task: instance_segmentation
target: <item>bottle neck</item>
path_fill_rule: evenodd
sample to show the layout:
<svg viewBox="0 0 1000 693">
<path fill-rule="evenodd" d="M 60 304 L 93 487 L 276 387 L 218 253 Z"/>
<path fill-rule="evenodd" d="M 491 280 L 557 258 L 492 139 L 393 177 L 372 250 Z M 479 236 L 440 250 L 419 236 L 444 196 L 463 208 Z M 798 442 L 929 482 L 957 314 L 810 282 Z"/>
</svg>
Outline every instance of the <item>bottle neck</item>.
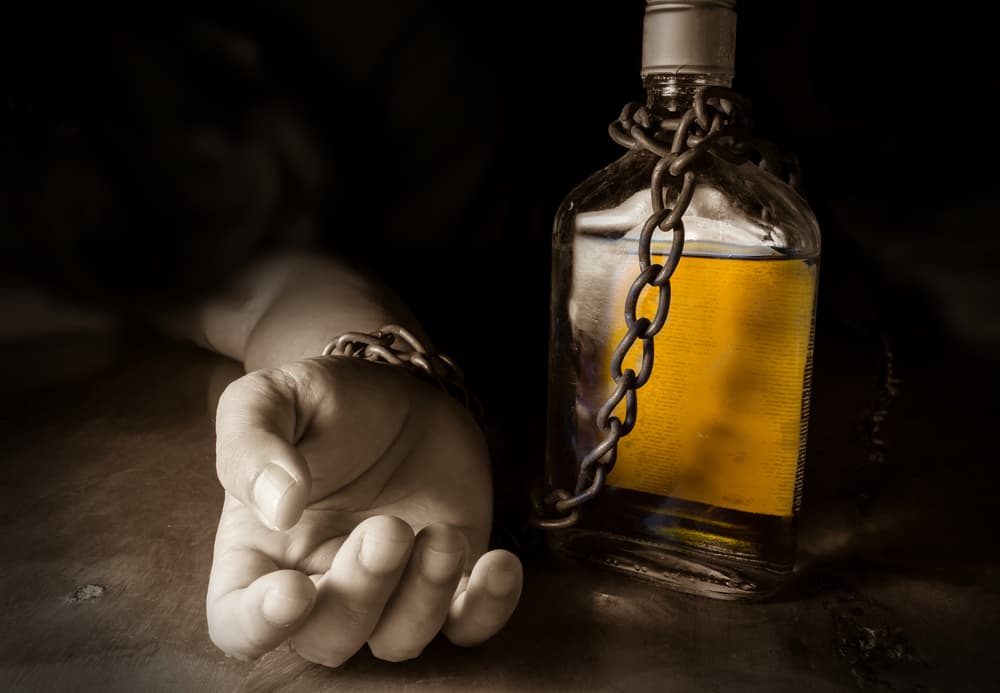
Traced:
<svg viewBox="0 0 1000 693">
<path fill-rule="evenodd" d="M 693 105 L 695 92 L 702 86 L 717 86 L 730 87 L 732 83 L 733 73 L 724 74 L 720 73 L 707 74 L 699 73 L 683 73 L 671 74 L 657 73 L 644 75 L 643 81 L 647 96 L 646 103 L 648 110 L 655 115 L 665 116 L 684 112 Z"/>
</svg>

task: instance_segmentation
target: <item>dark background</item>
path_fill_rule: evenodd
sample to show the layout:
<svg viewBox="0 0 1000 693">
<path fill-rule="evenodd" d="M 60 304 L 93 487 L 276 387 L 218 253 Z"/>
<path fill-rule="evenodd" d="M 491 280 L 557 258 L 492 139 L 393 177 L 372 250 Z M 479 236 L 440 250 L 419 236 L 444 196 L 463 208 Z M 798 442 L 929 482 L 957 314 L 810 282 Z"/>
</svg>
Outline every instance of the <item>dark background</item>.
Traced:
<svg viewBox="0 0 1000 693">
<path fill-rule="evenodd" d="M 37 3 L 4 11 L 0 202 L 3 277 L 6 284 L 32 283 L 89 306 L 124 310 L 197 296 L 216 287 L 257 252 L 310 239 L 373 268 L 412 303 L 442 349 L 458 357 L 495 418 L 500 497 L 523 498 L 524 482 L 540 470 L 544 415 L 550 226 L 558 201 L 578 182 L 622 153 L 605 132 L 626 101 L 643 99 L 639 68 L 643 2 L 510 2 L 486 5 L 432 2 L 325 3 L 300 1 L 280 3 Z M 880 428 L 966 462 L 961 474 L 994 478 L 995 443 L 986 435 L 996 413 L 1000 247 L 994 213 L 997 143 L 992 97 L 997 85 L 996 9 L 984 2 L 926 12 L 915 5 L 787 1 L 740 3 L 735 87 L 753 99 L 756 132 L 800 156 L 804 187 L 824 231 L 812 434 L 843 444 L 843 467 L 811 473 L 813 494 L 842 479 L 872 454 L 871 416 L 880 411 L 890 361 L 907 414 L 889 415 Z M 26 316 L 9 308 L 4 323 L 15 324 Z"/>
<path fill-rule="evenodd" d="M 167 342 L 130 318 L 150 305 L 190 300 L 218 286 L 259 252 L 311 241 L 374 269 L 412 304 L 442 350 L 457 357 L 488 408 L 497 495 L 497 540 L 529 559 L 538 537 L 524 531 L 528 485 L 543 465 L 551 222 L 560 200 L 575 184 L 622 153 L 605 132 L 626 101 L 638 100 L 642 1 L 374 2 L 115 3 L 57 1 L 3 6 L 0 22 L 0 426 L 5 442 L 3 526 L 13 615 L 8 628 L 13 675 L 60 681 L 149 676 L 176 665 L 196 677 L 263 689 L 385 680 L 446 681 L 454 671 L 478 681 L 558 680 L 619 687 L 638 672 L 654 691 L 680 673 L 696 684 L 791 689 L 828 682 L 872 690 L 980 690 L 995 677 L 989 649 L 997 640 L 996 429 L 1000 359 L 995 96 L 999 71 L 995 5 L 778 1 L 740 3 L 735 86 L 754 100 L 755 132 L 800 156 L 804 190 L 824 231 L 814 377 L 798 568 L 789 598 L 762 611 L 683 602 L 622 587 L 617 605 L 594 598 L 595 575 L 526 560 L 532 579 L 519 618 L 493 648 L 465 658 L 440 647 L 404 670 L 362 662 L 337 683 L 280 652 L 253 672 L 213 651 L 203 630 L 203 574 L 191 573 L 199 554 L 207 561 L 220 489 L 213 478 L 210 413 L 200 409 L 216 359 Z M 58 596 L 90 581 L 109 584 L 105 611 L 70 610 Z M 126 316 L 124 335 L 106 321 L 73 317 L 66 307 Z M 23 300 L 25 285 L 59 296 L 64 308 Z M 901 669 L 905 687 L 880 680 Z M 150 610 L 150 594 L 176 608 Z M 909 659 L 906 633 L 922 658 Z"/>
</svg>

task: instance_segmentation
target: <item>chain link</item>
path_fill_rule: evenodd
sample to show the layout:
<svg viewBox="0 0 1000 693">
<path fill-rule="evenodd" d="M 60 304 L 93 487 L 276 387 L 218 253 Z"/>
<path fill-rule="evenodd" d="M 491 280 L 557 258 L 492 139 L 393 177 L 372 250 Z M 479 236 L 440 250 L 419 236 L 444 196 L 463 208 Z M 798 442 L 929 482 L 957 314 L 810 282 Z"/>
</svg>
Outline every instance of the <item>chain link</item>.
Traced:
<svg viewBox="0 0 1000 693">
<path fill-rule="evenodd" d="M 579 522 L 580 506 L 598 496 L 617 460 L 618 443 L 634 429 L 638 414 L 638 390 L 650 380 L 654 363 L 654 339 L 668 321 L 671 298 L 671 280 L 684 250 L 685 234 L 682 218 L 695 194 L 699 162 L 709 153 L 735 165 L 745 163 L 757 155 L 760 168 L 775 174 L 785 173 L 791 186 L 798 187 L 799 171 L 795 158 L 783 154 L 771 143 L 751 137 L 750 101 L 732 89 L 707 85 L 696 90 L 692 107 L 677 118 L 657 118 L 642 104 L 627 103 L 618 119 L 609 125 L 609 135 L 615 142 L 631 150 L 646 150 L 659 157 L 651 176 L 652 213 L 641 229 L 638 246 L 639 273 L 626 294 L 624 309 L 626 332 L 611 355 L 610 372 L 616 387 L 599 410 L 594 423 L 604 438 L 581 460 L 575 491 L 533 489 L 532 525 L 544 529 L 564 529 Z M 662 265 L 652 261 L 652 237 L 657 230 L 671 233 L 671 248 Z M 657 309 L 652 319 L 636 315 L 641 293 L 648 288 L 657 290 Z M 642 343 L 638 371 L 623 367 L 636 343 Z M 666 194 L 671 187 L 678 190 L 672 207 L 666 207 Z M 613 412 L 625 401 L 624 421 Z"/>
<path fill-rule="evenodd" d="M 373 333 L 353 332 L 345 333 L 326 345 L 321 356 L 351 356 L 402 367 L 415 375 L 431 382 L 459 400 L 472 414 L 481 427 L 485 423 L 481 401 L 471 393 L 465 384 L 464 374 L 457 364 L 446 355 L 430 351 L 409 331 L 398 325 L 390 324 Z"/>
</svg>

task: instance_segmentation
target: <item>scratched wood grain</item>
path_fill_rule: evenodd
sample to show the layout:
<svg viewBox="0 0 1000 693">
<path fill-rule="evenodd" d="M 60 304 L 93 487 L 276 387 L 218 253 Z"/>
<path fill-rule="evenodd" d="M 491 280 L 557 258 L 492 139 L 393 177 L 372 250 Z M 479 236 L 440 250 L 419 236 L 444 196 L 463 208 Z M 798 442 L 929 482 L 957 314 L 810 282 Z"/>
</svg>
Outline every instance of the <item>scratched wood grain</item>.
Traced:
<svg viewBox="0 0 1000 693">
<path fill-rule="evenodd" d="M 975 691 L 993 688 L 992 652 L 1000 634 L 1000 578 L 987 505 L 975 500 L 976 487 L 955 481 L 975 452 L 954 439 L 936 443 L 903 433 L 939 422 L 941 414 L 921 403 L 949 387 L 946 377 L 927 374 L 926 389 L 902 401 L 894 453 L 907 469 L 863 517 L 841 483 L 850 477 L 854 422 L 836 414 L 863 403 L 869 384 L 831 368 L 819 374 L 814 414 L 812 492 L 803 521 L 799 580 L 785 597 L 767 605 L 716 602 L 666 592 L 622 576 L 559 563 L 543 554 L 527 556 L 524 600 L 506 630 L 483 646 L 464 650 L 438 638 L 418 660 L 390 665 L 363 652 L 336 671 L 310 665 L 283 647 L 252 663 L 228 659 L 207 638 L 203 604 L 215 525 L 223 496 L 214 474 L 211 402 L 233 365 L 192 348 L 153 341 L 128 350 L 122 364 L 88 379 L 11 399 L 2 409 L 3 474 L 0 478 L 0 601 L 0 691 L 621 691 Z"/>
</svg>

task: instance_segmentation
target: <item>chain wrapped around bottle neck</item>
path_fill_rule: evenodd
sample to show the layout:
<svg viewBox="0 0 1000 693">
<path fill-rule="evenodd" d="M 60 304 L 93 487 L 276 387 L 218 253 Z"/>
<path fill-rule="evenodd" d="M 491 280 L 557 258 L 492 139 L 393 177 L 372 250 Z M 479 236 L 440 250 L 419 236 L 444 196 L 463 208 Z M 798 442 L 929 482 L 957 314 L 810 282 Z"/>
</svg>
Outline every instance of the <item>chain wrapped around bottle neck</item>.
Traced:
<svg viewBox="0 0 1000 693">
<path fill-rule="evenodd" d="M 671 295 L 670 280 L 683 253 L 685 236 L 682 219 L 692 199 L 698 179 L 699 163 L 707 153 L 738 165 L 755 159 L 762 169 L 785 178 L 792 187 L 798 188 L 799 170 L 795 158 L 781 153 L 772 143 L 751 137 L 750 101 L 730 88 L 704 85 L 695 92 L 692 106 L 677 118 L 655 118 L 643 104 L 627 103 L 618 119 L 608 127 L 612 140 L 631 150 L 644 149 L 660 157 L 653 170 L 650 185 L 653 212 L 644 224 L 639 237 L 639 273 L 627 293 L 624 309 L 627 332 L 612 353 L 610 369 L 615 389 L 597 413 L 595 424 L 604 437 L 581 461 L 576 486 L 572 493 L 565 489 L 533 489 L 532 525 L 544 529 L 565 529 L 579 522 L 579 507 L 599 495 L 616 461 L 619 441 L 630 433 L 636 424 L 638 404 L 637 391 L 649 381 L 654 366 L 654 338 L 667 322 Z M 663 264 L 653 262 L 651 248 L 653 234 L 657 229 L 672 233 L 671 249 Z M 652 319 L 636 315 L 639 297 L 647 286 L 658 290 L 657 309 Z M 622 367 L 635 343 L 642 342 L 639 371 Z M 672 207 L 665 206 L 669 188 L 679 189 Z M 614 413 L 623 400 L 625 404 L 624 421 Z"/>
</svg>

